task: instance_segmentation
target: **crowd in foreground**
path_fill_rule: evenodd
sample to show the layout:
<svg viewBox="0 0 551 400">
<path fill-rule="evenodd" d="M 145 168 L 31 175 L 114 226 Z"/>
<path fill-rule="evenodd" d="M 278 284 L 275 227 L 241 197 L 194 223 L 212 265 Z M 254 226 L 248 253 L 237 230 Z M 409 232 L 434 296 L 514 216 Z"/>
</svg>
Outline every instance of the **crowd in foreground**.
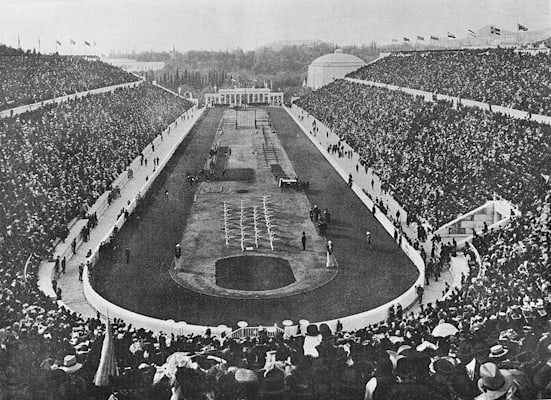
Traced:
<svg viewBox="0 0 551 400">
<path fill-rule="evenodd" d="M 88 60 L 82 57 L 72 56 L 61 56 L 57 54 L 49 55 L 26 52 L 19 52 L 12 49 L 0 49 L 0 106 L 0 111 L 20 106 L 39 102 L 57 97 L 98 88 L 129 82 L 138 81 L 137 77 L 118 68 L 97 60 Z"/>
<path fill-rule="evenodd" d="M 366 169 L 371 168 L 381 179 L 383 190 L 390 193 L 405 209 L 412 220 L 421 219 L 436 228 L 483 204 L 497 194 L 522 207 L 529 206 L 533 198 L 539 196 L 543 179 L 540 174 L 549 175 L 551 166 L 551 126 L 526 120 L 514 119 L 501 114 L 468 107 L 453 108 L 447 101 L 425 102 L 422 97 L 416 97 L 402 92 L 368 86 L 340 80 L 326 86 L 298 100 L 296 104 L 329 128 L 360 155 L 361 166 Z"/>
<path fill-rule="evenodd" d="M 511 49 L 489 49 L 485 50 L 465 50 L 414 52 L 389 56 L 349 74 L 353 78 L 379 82 L 453 96 L 526 111 L 536 114 L 551 115 L 551 55 L 542 53 L 535 55 L 518 53 Z"/>
<path fill-rule="evenodd" d="M 80 205 L 109 189 L 113 178 L 188 104 L 150 86 L 95 96 L 0 121 L 2 185 L 0 203 L 4 208 L 1 218 L 0 312 L 0 399 L 99 399 L 317 399 L 448 399 L 505 399 L 528 400 L 551 396 L 551 332 L 550 313 L 551 191 L 538 176 L 545 161 L 547 140 L 542 126 L 529 124 L 522 136 L 502 116 L 464 114 L 469 123 L 457 119 L 464 109 L 449 114 L 447 104 L 433 104 L 426 108 L 410 97 L 409 108 L 392 108 L 401 100 L 376 91 L 349 101 L 350 108 L 369 116 L 368 99 L 380 97 L 380 123 L 390 120 L 378 157 L 393 160 L 397 157 L 389 143 L 399 145 L 403 139 L 402 157 L 417 157 L 418 169 L 434 168 L 435 160 L 418 155 L 415 139 L 455 132 L 457 152 L 472 164 L 480 158 L 481 167 L 498 160 L 502 168 L 516 168 L 517 179 L 491 176 L 523 206 L 523 214 L 498 231 L 480 232 L 473 239 L 482 261 L 470 250 L 470 276 L 463 279 L 464 287 L 447 292 L 444 300 L 422 305 L 420 312 L 411 313 L 392 306 L 385 322 L 347 333 L 340 326 L 310 325 L 302 332 L 272 335 L 263 330 L 256 338 L 234 339 L 206 331 L 203 335 L 178 336 L 148 332 L 115 320 L 107 326 L 97 318 L 84 319 L 43 294 L 37 287 L 35 263 L 31 263 L 28 275 L 23 277 L 23 264 L 30 250 L 46 258 L 51 251 L 53 241 L 75 212 L 80 212 Z M 106 329 L 111 329 L 119 375 L 108 377 L 106 386 L 94 385 Z M 468 206 L 468 195 L 479 196 L 473 181 L 457 181 L 463 208 Z M 416 213 L 428 217 L 437 203 L 419 203 Z M 499 127 L 493 148 L 484 133 L 487 126 Z M 534 161 L 528 161 L 523 152 L 510 152 L 510 145 L 532 149 Z M 334 108 L 349 118 L 360 118 L 335 102 Z M 356 145 L 363 144 L 359 129 L 349 139 Z M 437 146 L 445 146 L 443 142 L 429 142 L 438 158 Z M 407 200 L 406 182 L 402 182 L 402 201 Z M 339 114 L 327 111 L 332 121 L 339 121 Z M 383 99 L 394 113 L 384 114 Z M 486 146 L 491 159 L 484 158 L 482 147 Z M 451 170 L 449 180 L 458 179 Z"/>
<path fill-rule="evenodd" d="M 479 264 L 472 250 L 467 250 L 470 260 L 470 276 L 463 279 L 463 288 L 448 291 L 442 300 L 422 305 L 418 313 L 406 313 L 399 307 L 391 307 L 386 322 L 349 332 L 343 331 L 342 326 L 310 325 L 302 332 L 272 334 L 262 330 L 257 337 L 235 339 L 223 335 L 215 336 L 208 330 L 202 335 L 177 336 L 169 334 L 156 334 L 115 321 L 106 327 L 111 329 L 119 375 L 109 377 L 106 386 L 94 386 L 106 329 L 99 319 L 84 319 L 62 308 L 39 292 L 32 280 L 26 284 L 20 273 L 5 270 L 0 305 L 8 312 L 1 315 L 0 356 L 0 398 L 5 399 L 306 399 L 343 399 L 390 400 L 417 399 L 468 400 L 503 399 L 528 400 L 551 397 L 551 338 L 550 301 L 551 275 L 548 269 L 551 246 L 551 189 L 542 198 L 534 200 L 534 208 L 502 230 L 476 234 L 474 242 L 482 259 Z"/>
</svg>

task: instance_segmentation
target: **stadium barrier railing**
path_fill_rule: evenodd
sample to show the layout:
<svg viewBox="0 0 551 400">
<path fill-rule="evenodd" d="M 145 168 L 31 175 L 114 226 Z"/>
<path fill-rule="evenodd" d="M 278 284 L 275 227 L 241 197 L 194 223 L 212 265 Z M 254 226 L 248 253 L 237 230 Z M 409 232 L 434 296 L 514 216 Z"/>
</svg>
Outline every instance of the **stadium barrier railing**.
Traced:
<svg viewBox="0 0 551 400">
<path fill-rule="evenodd" d="M 364 85 L 385 88 L 424 97 L 425 101 L 433 101 L 434 94 L 440 100 L 446 100 L 457 106 L 459 101 L 462 106 L 475 107 L 488 111 L 497 112 L 518 119 L 529 119 L 534 121 L 551 125 L 551 116 L 529 113 L 529 112 L 502 106 L 498 105 L 492 105 L 483 102 L 467 99 L 460 98 L 456 96 L 451 96 L 443 94 L 430 92 L 378 82 L 364 80 L 353 78 L 345 78 L 347 81 Z"/>
<path fill-rule="evenodd" d="M 83 97 L 92 94 L 97 94 L 101 93 L 112 92 L 117 89 L 126 87 L 133 88 L 141 84 L 143 81 L 138 81 L 128 82 L 111 86 L 93 89 L 87 91 L 79 92 L 46 100 L 39 102 L 20 106 L 10 109 L 0 111 L 0 118 L 18 115 L 27 112 L 36 110 L 46 105 L 54 103 L 59 104 L 71 100 Z"/>
<path fill-rule="evenodd" d="M 341 318 L 325 321 L 315 322 L 318 323 L 326 323 L 333 329 L 335 329 L 339 320 L 345 330 L 353 330 L 360 329 L 368 325 L 378 323 L 387 319 L 390 306 L 400 304 L 404 310 L 410 308 L 417 300 L 417 294 L 416 287 L 420 285 L 424 287 L 424 277 L 425 265 L 419 253 L 404 239 L 401 245 L 402 250 L 418 270 L 418 276 L 414 284 L 401 295 L 389 302 L 373 309 L 364 312 Z M 327 160 L 346 182 L 348 179 L 348 174 L 328 153 L 309 132 L 297 116 L 302 113 L 308 114 L 294 104 L 291 109 L 284 107 L 288 113 Z M 394 235 L 395 227 L 388 217 L 381 212 L 376 212 L 375 217 L 391 237 Z M 356 183 L 353 182 L 352 189 L 367 208 L 371 210 L 374 204 L 373 202 Z M 330 130 L 319 121 L 316 120 L 318 126 L 323 126 L 326 130 Z"/>
</svg>

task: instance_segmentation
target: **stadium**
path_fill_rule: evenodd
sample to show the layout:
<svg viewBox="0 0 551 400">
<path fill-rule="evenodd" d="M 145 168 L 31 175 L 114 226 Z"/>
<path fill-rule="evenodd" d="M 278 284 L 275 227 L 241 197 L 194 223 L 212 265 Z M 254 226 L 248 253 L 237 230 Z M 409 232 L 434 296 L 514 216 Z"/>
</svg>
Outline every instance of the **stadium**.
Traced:
<svg viewBox="0 0 551 400">
<path fill-rule="evenodd" d="M 213 18 L 208 7 L 187 4 L 186 15 L 203 15 L 221 25 L 204 25 L 205 38 L 186 37 L 186 51 L 106 52 L 94 40 L 50 37 L 25 48 L 19 35 L 0 44 L 0 258 L 0 400 L 63 399 L 201 399 L 343 399 L 531 400 L 551 398 L 551 179 L 551 28 L 544 26 L 549 7 L 536 14 L 523 10 L 525 22 L 495 11 L 496 24 L 472 10 L 470 23 L 447 16 L 451 29 L 437 35 L 435 23 L 400 24 L 400 13 L 390 7 L 381 15 L 392 16 L 394 28 L 369 46 L 339 45 L 314 41 L 283 41 L 244 51 L 249 35 L 224 34 L 225 17 L 233 25 L 237 14 L 259 17 L 272 12 L 269 6 L 252 9 L 238 2 Z M 177 33 L 182 21 L 170 18 L 172 8 L 162 10 L 140 3 L 137 20 L 162 17 Z M 329 0 L 323 2 L 359 32 L 368 10 L 342 9 Z M 308 21 L 337 38 L 344 24 L 332 25 L 327 12 L 316 11 Z M 120 45 L 153 39 L 127 21 L 125 28 L 138 36 L 114 38 Z M 207 50 L 209 36 L 221 41 L 231 35 L 236 51 Z M 112 18 L 82 7 L 66 13 L 89 13 L 90 18 Z M 292 16 L 278 21 L 294 40 Z M 117 0 L 109 8 L 115 15 L 125 9 Z M 114 33 L 107 22 L 97 37 Z M 9 5 L 15 16 L 28 6 Z M 370 35 L 381 35 L 375 19 Z M 263 38 L 263 28 L 255 26 L 255 34 Z"/>
</svg>

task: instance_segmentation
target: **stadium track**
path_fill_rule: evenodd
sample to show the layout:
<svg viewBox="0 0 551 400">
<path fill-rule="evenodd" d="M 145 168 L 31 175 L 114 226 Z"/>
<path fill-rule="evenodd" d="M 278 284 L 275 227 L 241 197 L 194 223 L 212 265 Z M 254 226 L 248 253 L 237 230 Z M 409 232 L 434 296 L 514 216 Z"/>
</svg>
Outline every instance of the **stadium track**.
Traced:
<svg viewBox="0 0 551 400">
<path fill-rule="evenodd" d="M 161 319 L 172 319 L 200 325 L 217 325 L 223 323 L 233 327 L 237 321 L 244 319 L 251 325 L 271 325 L 284 319 L 298 320 L 302 318 L 318 321 L 342 317 L 371 309 L 392 300 L 409 288 L 418 276 L 416 269 L 371 214 L 283 109 L 268 108 L 273 125 L 288 156 L 301 179 L 311 181 L 307 194 L 310 204 L 328 208 L 332 213 L 332 221 L 328 230 L 328 238 L 334 242 L 338 261 L 343 270 L 332 282 L 311 292 L 279 299 L 245 300 L 216 298 L 189 291 L 176 284 L 170 277 L 167 270 L 171 267 L 174 243 L 181 237 L 193 202 L 195 188 L 190 188 L 185 179 L 186 172 L 202 169 L 223 109 L 209 109 L 188 135 L 154 185 L 148 197 L 147 206 L 133 214 L 117 236 L 114 250 L 107 253 L 94 269 L 94 288 L 109 301 L 136 312 Z M 365 230 L 371 230 L 375 252 L 369 252 L 365 246 Z M 131 263 L 125 264 L 123 254 L 125 248 L 131 249 Z M 164 196 L 167 189 L 169 194 L 168 199 Z"/>
</svg>

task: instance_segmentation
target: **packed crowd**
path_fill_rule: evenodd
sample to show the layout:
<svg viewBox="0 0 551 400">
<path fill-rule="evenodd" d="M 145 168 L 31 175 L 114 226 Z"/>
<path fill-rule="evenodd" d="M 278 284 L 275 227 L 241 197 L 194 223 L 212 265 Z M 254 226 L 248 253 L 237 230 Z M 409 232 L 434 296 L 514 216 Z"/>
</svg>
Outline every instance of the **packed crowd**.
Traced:
<svg viewBox="0 0 551 400">
<path fill-rule="evenodd" d="M 326 125 L 359 154 L 363 168 L 372 168 L 381 179 L 384 190 L 390 192 L 414 219 L 420 218 L 435 228 L 479 206 L 497 194 L 523 208 L 540 195 L 541 174 L 549 174 L 551 162 L 551 127 L 531 121 L 514 119 L 500 114 L 467 107 L 453 108 L 446 102 L 429 102 L 402 92 L 367 86 L 340 80 L 298 100 L 296 104 Z"/>
<path fill-rule="evenodd" d="M 517 53 L 511 49 L 490 49 L 486 50 L 474 50 L 415 52 L 388 56 L 348 75 L 353 78 L 374 81 L 464 98 L 526 111 L 536 114 L 551 115 L 551 71 L 549 67 L 551 56 L 547 54 L 530 55 Z"/>
<path fill-rule="evenodd" d="M 191 106 L 189 102 L 171 95 L 158 88 L 144 84 L 135 89 L 120 89 L 112 93 L 90 96 L 56 106 L 50 106 L 12 118 L 0 119 L 0 167 L 2 179 L 0 186 L 0 203 L 2 207 L 0 218 L 1 246 L 0 265 L 11 267 L 24 264 L 26 258 L 32 252 L 42 257 L 47 257 L 56 238 L 65 239 L 67 223 L 81 213 L 109 188 L 113 181 L 140 152 L 169 124 Z"/>
<path fill-rule="evenodd" d="M 3 328 L 0 337 L 0 398 L 13 399 L 225 399 L 364 399 L 368 400 L 439 399 L 443 400 L 494 399 L 529 400 L 551 396 L 551 320 L 549 324 L 551 275 L 547 268 L 551 249 L 551 189 L 543 197 L 535 200 L 533 209 L 500 231 L 479 233 L 474 241 L 480 255 L 480 263 L 470 249 L 470 275 L 462 288 L 449 291 L 443 300 L 422 305 L 418 313 L 407 313 L 400 307 L 390 307 L 387 321 L 352 332 L 343 331 L 339 324 L 333 330 L 326 325 L 309 325 L 304 331 L 270 334 L 268 330 L 261 331 L 257 337 L 236 339 L 224 335 L 214 336 L 208 330 L 202 335 L 176 336 L 172 334 L 157 334 L 125 325 L 124 321 L 114 321 L 111 328 L 119 374 L 109 378 L 109 385 L 99 387 L 93 384 L 100 359 L 105 327 L 98 319 L 85 320 L 62 309 L 38 292 L 33 283 L 25 285 L 22 275 L 8 270 L 4 279 L 11 283 L 2 289 L 1 306 L 8 311 L 1 316 Z"/>
<path fill-rule="evenodd" d="M 451 110 L 446 104 L 424 105 L 412 98 L 391 97 L 384 91 L 363 92 L 354 86 L 345 88 L 356 92 L 355 99 L 339 100 L 320 90 L 324 100 L 306 98 L 314 116 L 325 110 L 329 121 L 352 146 L 365 146 L 359 114 L 373 119 L 372 127 L 390 120 L 376 135 L 389 134 L 362 148 L 365 165 L 382 165 L 382 158 L 395 162 L 398 156 L 389 145 L 400 147 L 405 166 L 418 165 L 414 171 L 434 168 L 431 172 L 455 181 L 455 194 L 475 194 L 481 187 L 469 188 L 483 178 L 474 173 L 497 160 L 501 168 L 517 168 L 501 181 L 502 169 L 487 179 L 499 183 L 523 205 L 523 214 L 499 231 L 480 232 L 473 241 L 482 261 L 470 250 L 470 275 L 461 289 L 449 290 L 441 301 L 422 305 L 419 313 L 407 313 L 399 307 L 390 307 L 386 322 L 347 333 L 339 323 L 334 330 L 325 325 L 310 325 L 302 332 L 269 334 L 267 329 L 254 338 L 235 339 L 211 334 L 180 336 L 152 333 L 114 320 L 112 324 L 114 350 L 120 376 L 109 377 L 108 386 L 95 386 L 106 327 L 98 318 L 85 319 L 61 307 L 37 288 L 35 263 L 31 263 L 28 276 L 23 276 L 23 264 L 30 251 L 45 257 L 50 253 L 53 240 L 84 203 L 93 201 L 162 128 L 190 105 L 150 86 L 135 89 L 95 96 L 0 121 L 2 185 L 0 191 L 1 217 L 0 312 L 0 399 L 101 399 L 232 399 L 397 399 L 504 399 L 527 400 L 551 396 L 551 325 L 549 321 L 551 278 L 548 268 L 551 249 L 551 190 L 541 181 L 529 177 L 545 166 L 546 133 L 540 125 L 525 124 L 523 134 L 505 117 Z M 473 181 L 460 181 L 453 168 L 459 163 L 473 173 Z M 418 202 L 417 215 L 427 215 L 439 202 Z M 426 173 L 412 176 L 427 187 L 435 184 Z M 445 140 L 452 140 L 452 132 L 466 134 L 445 148 Z M 449 172 L 438 170 L 437 161 L 449 161 Z M 420 195 L 401 188 L 401 200 Z M 430 146 L 436 157 L 425 159 L 424 146 Z M 454 159 L 436 148 L 454 150 Z M 469 206 L 467 196 L 460 198 L 462 208 Z M 355 122 L 347 126 L 339 118 Z M 494 134 L 494 145 L 486 129 Z M 533 151 L 531 160 L 523 152 Z M 345 89 L 339 82 L 331 87 Z M 356 112 L 347 112 L 343 103 Z M 432 141 L 416 143 L 419 138 Z M 401 102 L 409 108 L 395 106 Z"/>
<path fill-rule="evenodd" d="M 135 76 L 118 68 L 97 60 L 88 60 L 81 57 L 50 55 L 31 53 L 15 53 L 7 51 L 0 52 L 0 106 L 0 110 L 8 109 L 74 93 L 139 80 Z"/>
</svg>

